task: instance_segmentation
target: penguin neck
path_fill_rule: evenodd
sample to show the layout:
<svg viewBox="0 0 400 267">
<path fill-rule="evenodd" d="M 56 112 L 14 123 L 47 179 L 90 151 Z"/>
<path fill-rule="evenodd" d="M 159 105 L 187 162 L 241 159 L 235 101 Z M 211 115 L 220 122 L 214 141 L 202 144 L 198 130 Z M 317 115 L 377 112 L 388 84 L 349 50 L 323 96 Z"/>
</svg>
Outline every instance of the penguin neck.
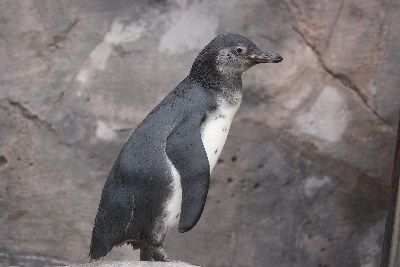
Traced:
<svg viewBox="0 0 400 267">
<path fill-rule="evenodd" d="M 242 95 L 242 82 L 241 75 L 230 75 L 222 74 L 219 81 L 219 86 L 217 90 L 218 94 L 225 100 L 230 104 L 235 105 L 239 104 L 241 103 Z"/>
<path fill-rule="evenodd" d="M 232 74 L 222 73 L 217 70 L 211 66 L 208 66 L 204 68 L 192 68 L 188 78 L 205 88 L 211 90 L 231 104 L 239 104 L 241 100 L 242 92 L 242 80 L 240 74 Z"/>
</svg>

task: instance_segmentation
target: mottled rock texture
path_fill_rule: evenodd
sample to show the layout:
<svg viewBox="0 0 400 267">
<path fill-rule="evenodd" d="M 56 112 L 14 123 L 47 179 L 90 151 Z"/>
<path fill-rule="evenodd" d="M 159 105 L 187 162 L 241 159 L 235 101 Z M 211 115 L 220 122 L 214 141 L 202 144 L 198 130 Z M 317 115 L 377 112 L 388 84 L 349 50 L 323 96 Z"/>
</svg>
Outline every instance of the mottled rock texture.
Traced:
<svg viewBox="0 0 400 267">
<path fill-rule="evenodd" d="M 195 267 L 194 265 L 186 264 L 188 263 L 178 262 L 155 262 L 133 261 L 104 261 L 106 262 L 101 261 L 91 262 L 93 263 L 82 264 L 70 265 L 70 267 Z"/>
<path fill-rule="evenodd" d="M 243 76 L 244 101 L 235 119 L 222 156 L 213 174 L 209 196 L 203 216 L 196 227 L 187 234 L 179 234 L 175 228 L 167 237 L 166 248 L 172 258 L 208 267 L 282 266 L 377 266 L 383 237 L 387 187 L 391 168 L 397 112 L 400 107 L 400 2 L 396 0 L 335 1 L 329 0 L 307 0 L 193 1 L 185 0 L 165 1 L 91 0 L 79 1 L 0 0 L 0 261 L 3 265 L 16 264 L 35 266 L 87 262 L 91 231 L 105 178 L 124 142 L 135 127 L 158 102 L 187 75 L 193 61 L 200 49 L 219 33 L 236 32 L 249 37 L 261 48 L 277 52 L 285 57 L 281 64 L 255 66 Z M 113 249 L 105 260 L 121 260 L 138 259 L 129 246 Z"/>
</svg>

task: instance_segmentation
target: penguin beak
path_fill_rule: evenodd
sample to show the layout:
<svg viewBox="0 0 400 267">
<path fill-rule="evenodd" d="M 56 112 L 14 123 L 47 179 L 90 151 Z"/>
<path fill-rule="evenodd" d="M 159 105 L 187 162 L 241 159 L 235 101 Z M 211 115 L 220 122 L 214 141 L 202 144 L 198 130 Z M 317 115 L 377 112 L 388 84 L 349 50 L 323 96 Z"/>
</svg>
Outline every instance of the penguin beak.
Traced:
<svg viewBox="0 0 400 267">
<path fill-rule="evenodd" d="M 284 59 L 279 54 L 272 52 L 264 52 L 260 50 L 254 50 L 249 56 L 250 59 L 257 64 L 260 63 L 278 63 L 282 61 Z"/>
</svg>

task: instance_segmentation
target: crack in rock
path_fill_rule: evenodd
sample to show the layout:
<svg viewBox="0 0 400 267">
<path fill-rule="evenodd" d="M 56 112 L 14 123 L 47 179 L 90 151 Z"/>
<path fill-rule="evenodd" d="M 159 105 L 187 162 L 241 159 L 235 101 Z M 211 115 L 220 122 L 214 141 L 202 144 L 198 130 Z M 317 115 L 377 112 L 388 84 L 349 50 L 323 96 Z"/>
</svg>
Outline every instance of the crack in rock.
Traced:
<svg viewBox="0 0 400 267">
<path fill-rule="evenodd" d="M 316 56 L 321 66 L 327 74 L 328 74 L 333 78 L 341 83 L 344 87 L 348 88 L 352 91 L 359 97 L 365 108 L 375 116 L 381 123 L 389 128 L 394 131 L 393 126 L 374 109 L 370 106 L 368 102 L 368 98 L 362 91 L 346 74 L 340 73 L 335 72 L 328 67 L 326 65 L 322 58 L 322 55 L 312 43 L 308 41 L 304 34 L 294 25 L 292 25 L 293 30 L 298 34 L 303 41 L 313 52 Z"/>
<path fill-rule="evenodd" d="M 77 18 L 73 21 L 73 22 L 68 25 L 66 29 L 61 32 L 61 33 L 54 36 L 52 42 L 49 44 L 48 45 L 49 48 L 55 50 L 60 48 L 60 43 L 66 40 L 69 34 L 75 27 L 79 21 L 81 19 Z"/>
<path fill-rule="evenodd" d="M 31 121 L 37 122 L 38 124 L 43 125 L 47 128 L 52 132 L 55 132 L 55 130 L 52 124 L 45 120 L 41 118 L 36 114 L 35 114 L 25 106 L 19 102 L 11 99 L 12 98 L 8 98 L 8 101 L 10 105 L 17 109 L 22 116 L 27 119 Z"/>
</svg>

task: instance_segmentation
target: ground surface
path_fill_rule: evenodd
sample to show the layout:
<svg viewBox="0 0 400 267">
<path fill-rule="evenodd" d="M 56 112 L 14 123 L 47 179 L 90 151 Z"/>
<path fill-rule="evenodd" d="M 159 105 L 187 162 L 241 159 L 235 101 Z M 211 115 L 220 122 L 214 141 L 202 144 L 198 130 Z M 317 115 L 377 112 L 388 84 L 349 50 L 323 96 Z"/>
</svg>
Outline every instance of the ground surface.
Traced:
<svg viewBox="0 0 400 267">
<path fill-rule="evenodd" d="M 24 1 L 0 0 L 0 261 L 5 265 L 43 266 L 87 261 L 91 231 L 105 178 L 125 140 L 133 129 L 164 96 L 187 75 L 194 58 L 203 46 L 219 33 L 234 32 L 248 36 L 261 48 L 277 52 L 284 57 L 283 63 L 257 66 L 243 76 L 244 100 L 231 129 L 225 148 L 213 174 L 209 195 L 203 216 L 196 227 L 187 234 L 179 234 L 175 228 L 167 237 L 166 248 L 171 258 L 209 267 L 286 266 L 377 266 L 383 234 L 388 181 L 391 166 L 397 114 L 400 106 L 400 2 L 396 0 L 335 1 L 327 0 L 272 1 L 260 0 L 241 1 L 203 0 L 136 1 L 120 0 Z M 105 260 L 130 260 L 138 258 L 127 245 L 112 251 Z"/>
<path fill-rule="evenodd" d="M 152 262 L 132 261 L 98 261 L 100 262 L 95 262 L 87 264 L 84 264 L 70 265 L 70 267 L 195 267 L 194 265 L 186 264 L 188 263 L 178 262 L 169 262 L 165 263 L 157 262 Z"/>
</svg>

